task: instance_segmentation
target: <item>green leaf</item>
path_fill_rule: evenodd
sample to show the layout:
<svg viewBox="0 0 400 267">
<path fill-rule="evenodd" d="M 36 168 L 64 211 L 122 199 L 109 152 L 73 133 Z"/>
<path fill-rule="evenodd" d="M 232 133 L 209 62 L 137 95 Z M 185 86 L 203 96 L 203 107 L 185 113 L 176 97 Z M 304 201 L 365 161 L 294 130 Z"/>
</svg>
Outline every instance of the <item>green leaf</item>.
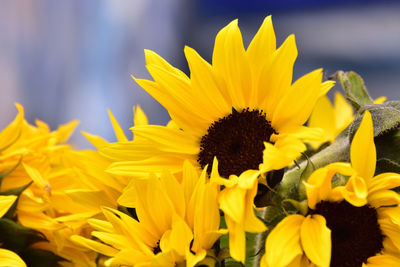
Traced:
<svg viewBox="0 0 400 267">
<path fill-rule="evenodd" d="M 373 102 L 366 89 L 363 79 L 356 73 L 352 71 L 348 72 L 338 71 L 331 77 L 337 80 L 341 85 L 345 93 L 346 98 L 352 105 L 355 109 L 357 111 L 362 107 Z"/>
<path fill-rule="evenodd" d="M 11 250 L 18 253 L 25 249 L 32 244 L 41 241 L 46 241 L 45 236 L 41 233 L 33 229 L 22 226 L 11 220 L 3 217 L 0 221 L 0 241 L 1 247 Z"/>
</svg>

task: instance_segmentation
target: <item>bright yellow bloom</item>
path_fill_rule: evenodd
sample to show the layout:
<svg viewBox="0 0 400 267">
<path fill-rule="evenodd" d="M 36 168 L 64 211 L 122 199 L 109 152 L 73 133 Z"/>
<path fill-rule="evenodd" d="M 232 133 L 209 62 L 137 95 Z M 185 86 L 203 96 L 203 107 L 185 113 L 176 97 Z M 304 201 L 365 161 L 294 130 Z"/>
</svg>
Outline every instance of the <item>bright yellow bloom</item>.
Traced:
<svg viewBox="0 0 400 267">
<path fill-rule="evenodd" d="M 0 191 L 4 191 L 32 183 L 19 197 L 16 212 L 18 223 L 41 232 L 45 235 L 49 242 L 34 243 L 34 248 L 41 248 L 49 250 L 70 261 L 61 263 L 62 265 L 95 266 L 95 254 L 82 247 L 78 246 L 69 240 L 69 236 L 73 234 L 85 234 L 90 227 L 84 219 L 93 211 L 73 201 L 66 191 L 71 190 L 89 188 L 82 181 L 72 166 L 68 163 L 67 156 L 72 150 L 70 146 L 65 143 L 77 124 L 76 120 L 60 127 L 55 131 L 50 131 L 48 125 L 38 120 L 36 122 L 36 126 L 29 124 L 24 118 L 24 109 L 17 103 L 18 114 L 13 122 L 0 132 L 0 173 L 11 171 L 2 181 Z"/>
<path fill-rule="evenodd" d="M 371 114 L 367 111 L 353 139 L 350 152 L 351 158 L 351 163 L 333 163 L 317 170 L 311 175 L 305 184 L 309 209 L 308 213 L 305 217 L 301 215 L 291 215 L 282 220 L 271 232 L 266 241 L 266 253 L 262 260 L 262 266 L 276 267 L 283 266 L 352 266 L 400 266 L 400 205 L 400 195 L 391 189 L 400 186 L 400 174 L 390 173 L 385 173 L 374 176 L 376 161 L 376 155 Z M 345 186 L 332 187 L 336 174 L 344 175 L 349 178 Z"/>
<path fill-rule="evenodd" d="M 159 174 L 167 168 L 175 173 L 181 172 L 183 160 L 190 160 L 193 165 L 203 168 L 208 164 L 210 172 L 214 157 L 219 159 L 219 173 L 226 178 L 233 174 L 239 176 L 242 172 L 251 169 L 263 172 L 283 168 L 291 164 L 306 148 L 302 140 L 311 140 L 319 137 L 322 132 L 304 126 L 318 98 L 325 94 L 333 85 L 332 81 L 322 82 L 322 70 L 318 69 L 300 78 L 292 84 L 292 71 L 297 52 L 294 35 L 290 35 L 278 50 L 276 47 L 276 40 L 272 24 L 271 17 L 267 17 L 247 49 L 244 48 L 237 20 L 233 21 L 219 32 L 216 38 L 211 66 L 193 48 L 185 47 L 184 52 L 190 68 L 190 77 L 172 66 L 154 52 L 146 50 L 145 55 L 148 70 L 155 81 L 134 79 L 141 86 L 168 110 L 175 127 L 167 127 L 151 125 L 131 127 L 136 139 L 132 142 L 121 142 L 105 148 L 101 151 L 116 162 L 111 165 L 108 171 L 114 174 L 136 177 L 146 176 L 149 170 Z"/>
<path fill-rule="evenodd" d="M 310 116 L 308 123 L 308 127 L 322 128 L 324 132 L 323 139 L 316 141 L 309 141 L 310 145 L 315 149 L 316 149 L 321 145 L 326 142 L 333 142 L 337 135 L 345 129 L 354 119 L 353 108 L 344 98 L 339 92 L 335 92 L 335 98 L 334 105 L 332 105 L 328 97 L 324 96 L 319 99 L 316 104 Z"/>
<path fill-rule="evenodd" d="M 200 179 L 197 169 L 188 162 L 184 162 L 182 177 L 176 177 L 165 171 L 159 178 L 153 175 L 146 179 L 133 179 L 120 198 L 120 204 L 135 209 L 138 220 L 114 209 L 104 208 L 103 212 L 107 220 L 89 219 L 90 225 L 97 230 L 91 233 L 102 242 L 95 241 L 74 235 L 73 240 L 101 254 L 111 257 L 105 265 L 114 266 L 126 265 L 133 266 L 171 266 L 186 261 L 187 266 L 193 266 L 203 260 L 219 237 L 227 231 L 219 229 L 220 221 L 217 198 L 217 185 L 207 182 L 206 171 L 202 172 Z"/>
</svg>

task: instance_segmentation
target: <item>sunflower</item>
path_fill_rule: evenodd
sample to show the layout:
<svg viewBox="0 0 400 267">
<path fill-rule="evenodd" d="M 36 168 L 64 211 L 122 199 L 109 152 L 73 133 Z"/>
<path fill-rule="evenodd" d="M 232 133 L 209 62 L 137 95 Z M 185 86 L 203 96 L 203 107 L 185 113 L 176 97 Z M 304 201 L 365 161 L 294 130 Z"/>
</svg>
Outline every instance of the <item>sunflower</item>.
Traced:
<svg viewBox="0 0 400 267">
<path fill-rule="evenodd" d="M 373 138 L 373 130 L 371 114 L 366 111 L 359 128 L 354 137 L 350 148 L 351 163 L 333 163 L 317 170 L 311 175 L 305 184 L 309 210 L 305 216 L 298 214 L 290 215 L 282 220 L 270 233 L 266 241 L 266 252 L 263 257 L 261 266 L 341 266 L 345 267 L 368 266 L 400 266 L 400 205 L 400 195 L 391 189 L 400 186 L 400 174 L 392 173 L 385 173 L 374 176 L 376 160 L 376 151 Z M 333 187 L 332 183 L 336 173 L 350 178 L 345 185 Z"/>
<path fill-rule="evenodd" d="M 73 236 L 72 240 L 97 252 L 110 257 L 106 262 L 106 266 L 118 266 L 122 265 L 135 266 L 175 266 L 175 264 L 186 262 L 187 266 L 193 266 L 208 257 L 215 257 L 212 247 L 219 238 L 226 231 L 220 228 L 220 218 L 217 199 L 218 185 L 207 182 L 206 171 L 202 172 L 200 178 L 197 169 L 188 162 L 184 162 L 182 177 L 176 177 L 165 171 L 159 178 L 153 175 L 146 179 L 133 179 L 125 191 L 119 203 L 129 208 L 135 208 L 135 212 L 130 216 L 117 210 L 109 208 L 103 208 L 103 212 L 107 220 L 89 219 L 89 223 L 96 231 L 91 232 L 93 236 L 97 238 L 102 242 L 92 240 L 79 236 Z"/>
<path fill-rule="evenodd" d="M 219 160 L 219 173 L 226 178 L 233 174 L 238 176 L 246 170 L 259 170 L 264 173 L 271 170 L 283 168 L 291 164 L 306 148 L 302 140 L 311 140 L 320 137 L 321 131 L 303 126 L 310 114 L 318 98 L 325 94 L 333 85 L 332 81 L 322 82 L 322 70 L 318 69 L 300 78 L 292 84 L 292 69 L 297 53 L 294 35 L 290 35 L 278 50 L 276 47 L 276 40 L 270 15 L 265 20 L 247 49 L 244 48 L 237 20 L 233 21 L 219 32 L 216 38 L 211 66 L 193 48 L 185 47 L 184 51 L 190 70 L 190 78 L 178 69 L 172 66 L 154 52 L 145 50 L 146 66 L 155 81 L 133 79 L 167 109 L 176 127 L 168 127 L 152 125 L 136 126 L 131 128 L 137 140 L 130 142 L 121 142 L 105 147 L 102 151 L 104 155 L 115 161 L 107 171 L 115 174 L 130 176 L 142 176 L 150 171 L 160 173 L 166 168 L 176 173 L 181 171 L 183 161 L 188 160 L 200 168 L 208 167 L 208 173 L 211 172 L 214 156 Z"/>
</svg>

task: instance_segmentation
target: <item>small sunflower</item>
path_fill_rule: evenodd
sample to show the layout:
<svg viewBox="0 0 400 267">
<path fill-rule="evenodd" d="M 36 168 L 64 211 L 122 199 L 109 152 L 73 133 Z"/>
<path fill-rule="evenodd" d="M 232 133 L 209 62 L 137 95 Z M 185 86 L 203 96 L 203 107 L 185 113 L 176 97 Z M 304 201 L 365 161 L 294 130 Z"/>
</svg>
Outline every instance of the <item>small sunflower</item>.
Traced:
<svg viewBox="0 0 400 267">
<path fill-rule="evenodd" d="M 165 171 L 159 178 L 153 175 L 146 179 L 134 179 L 124 191 L 119 202 L 126 207 L 135 209 L 133 217 L 114 209 L 104 208 L 103 212 L 107 220 L 89 219 L 89 223 L 95 230 L 91 234 L 102 242 L 95 241 L 79 236 L 72 236 L 73 241 L 111 258 L 106 262 L 106 266 L 118 266 L 122 265 L 135 266 L 176 266 L 175 264 L 186 262 L 187 266 L 193 266 L 205 259 L 207 255 L 214 257 L 212 247 L 222 234 L 227 232 L 220 228 L 220 217 L 217 200 L 218 186 L 208 182 L 205 170 L 199 178 L 198 170 L 189 163 L 184 162 L 182 177 L 176 177 Z"/>
<path fill-rule="evenodd" d="M 211 66 L 193 48 L 185 47 L 184 51 L 190 70 L 190 77 L 172 66 L 154 52 L 145 50 L 147 68 L 154 80 L 133 79 L 167 109 L 176 127 L 167 127 L 151 125 L 131 127 L 135 137 L 140 137 L 132 142 L 120 142 L 104 148 L 101 152 L 115 161 L 108 170 L 115 174 L 131 176 L 142 176 L 150 170 L 160 174 L 165 168 L 175 173 L 181 171 L 183 160 L 189 160 L 195 165 L 202 168 L 208 165 L 208 172 L 211 172 L 214 157 L 218 158 L 220 175 L 226 178 L 233 174 L 239 176 L 247 170 L 259 170 L 263 173 L 288 166 L 306 149 L 303 140 L 311 140 L 319 137 L 322 132 L 304 126 L 318 98 L 325 94 L 333 85 L 332 81 L 322 82 L 322 70 L 318 69 L 300 78 L 292 84 L 292 72 L 297 53 L 294 35 L 290 35 L 278 50 L 276 47 L 276 40 L 270 15 L 265 20 L 247 49 L 244 48 L 237 20 L 233 21 L 219 32 L 216 38 Z"/>
<path fill-rule="evenodd" d="M 284 266 L 339 266 L 344 267 L 371 266 L 400 266 L 400 195 L 391 189 L 400 186 L 400 174 L 392 173 L 385 173 L 374 176 L 376 160 L 376 151 L 373 138 L 373 131 L 371 114 L 367 111 L 353 139 L 350 151 L 351 163 L 333 163 L 317 170 L 311 175 L 305 184 L 309 210 L 306 216 L 297 214 L 286 217 L 271 231 L 266 241 L 266 253 L 263 257 L 261 266 L 275 267 Z M 350 177 L 344 186 L 332 186 L 335 174 L 339 174 Z"/>
<path fill-rule="evenodd" d="M 323 130 L 324 134 L 322 139 L 317 141 L 312 141 L 308 142 L 314 149 L 318 149 L 321 145 L 327 142 L 332 143 L 338 134 L 344 130 L 354 119 L 354 115 L 352 106 L 346 102 L 345 98 L 339 92 L 335 92 L 334 104 L 333 106 L 328 97 L 324 96 L 319 99 L 316 104 L 310 116 L 308 123 L 309 127 L 321 128 Z"/>
<path fill-rule="evenodd" d="M 339 92 L 335 92 L 334 102 L 333 106 L 328 97 L 324 96 L 319 99 L 316 104 L 311 114 L 307 125 L 312 128 L 321 128 L 323 131 L 323 138 L 319 140 L 307 141 L 314 149 L 318 149 L 321 145 L 327 142 L 332 143 L 337 136 L 354 120 L 354 113 L 352 107 Z M 374 104 L 380 104 L 384 102 L 387 98 L 382 96 L 378 98 L 373 101 Z"/>
</svg>

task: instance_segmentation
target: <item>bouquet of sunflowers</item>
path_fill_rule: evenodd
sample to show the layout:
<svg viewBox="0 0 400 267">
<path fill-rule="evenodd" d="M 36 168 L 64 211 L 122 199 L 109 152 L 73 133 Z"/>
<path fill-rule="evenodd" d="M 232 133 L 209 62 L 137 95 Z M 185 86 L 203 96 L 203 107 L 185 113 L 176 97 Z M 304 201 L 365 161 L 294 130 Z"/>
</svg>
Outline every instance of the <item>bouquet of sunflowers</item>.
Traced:
<svg viewBox="0 0 400 267">
<path fill-rule="evenodd" d="M 333 267 L 400 266 L 400 101 L 371 100 L 360 76 L 353 72 L 338 72 L 323 82 L 323 69 L 317 69 L 292 82 L 292 72 L 297 53 L 295 38 L 291 34 L 277 50 L 271 17 L 267 17 L 248 47 L 244 48 L 237 20 L 233 21 L 219 32 L 216 38 L 211 65 L 189 46 L 184 51 L 190 70 L 190 76 L 172 66 L 153 51 L 145 50 L 146 66 L 154 81 L 132 78 L 166 108 L 171 118 L 167 125 L 150 125 L 145 114 L 139 106 L 133 108 L 133 139 L 129 140 L 110 110 L 109 116 L 118 142 L 111 143 L 96 135 L 83 133 L 96 150 L 77 150 L 67 143 L 77 124 L 75 120 L 52 131 L 45 122 L 37 120 L 33 126 L 25 120 L 23 106 L 16 104 L 18 115 L 0 134 L 0 266 L 192 266 Z M 325 95 L 336 82 L 342 87 L 344 95 L 336 91 L 333 105 Z"/>
</svg>

